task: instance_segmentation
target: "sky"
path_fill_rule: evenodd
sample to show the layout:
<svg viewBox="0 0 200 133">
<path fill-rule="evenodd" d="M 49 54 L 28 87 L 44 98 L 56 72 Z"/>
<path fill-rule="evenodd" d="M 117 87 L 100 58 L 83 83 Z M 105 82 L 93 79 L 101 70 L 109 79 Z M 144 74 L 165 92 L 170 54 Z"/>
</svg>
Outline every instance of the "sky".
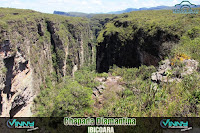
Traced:
<svg viewBox="0 0 200 133">
<path fill-rule="evenodd" d="M 0 0 L 0 7 L 18 8 L 23 9 L 30 9 L 41 12 L 46 13 L 54 13 L 52 12 L 56 10 L 56 11 L 73 12 L 96 13 L 104 13 L 114 11 L 120 11 L 129 8 L 130 8 L 153 7 L 162 5 L 169 6 L 175 6 L 173 5 L 178 4 L 183 0 Z M 200 0 L 191 0 L 189 1 L 193 4 L 200 5 Z"/>
</svg>

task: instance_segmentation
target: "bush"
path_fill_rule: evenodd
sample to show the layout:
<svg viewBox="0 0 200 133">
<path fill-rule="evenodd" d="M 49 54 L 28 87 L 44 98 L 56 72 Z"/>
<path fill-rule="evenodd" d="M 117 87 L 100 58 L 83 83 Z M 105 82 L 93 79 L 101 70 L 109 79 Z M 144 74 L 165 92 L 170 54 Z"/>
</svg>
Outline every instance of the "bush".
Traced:
<svg viewBox="0 0 200 133">
<path fill-rule="evenodd" d="M 77 82 L 72 79 L 68 77 L 66 77 L 64 81 L 61 83 L 54 86 L 53 85 L 49 78 L 46 79 L 46 83 L 45 88 L 42 89 L 38 97 L 34 100 L 36 109 L 35 107 L 36 116 L 43 117 L 50 117 L 79 116 L 83 116 L 86 114 L 91 112 L 91 105 L 93 101 L 92 101 L 91 97 L 92 93 L 92 89 L 90 88 L 84 87 Z"/>
<path fill-rule="evenodd" d="M 6 74 L 7 72 L 7 68 L 5 67 L 3 67 L 2 70 L 1 70 L 3 74 Z"/>
<path fill-rule="evenodd" d="M 96 79 L 97 75 L 94 71 L 92 72 L 88 71 L 86 67 L 85 69 L 82 69 L 75 72 L 75 79 L 78 83 L 82 85 L 90 88 L 94 88 L 94 87 L 99 85 L 99 84 L 96 80 L 95 82 L 95 77 Z"/>
<path fill-rule="evenodd" d="M 122 76 L 124 84 L 125 89 L 119 97 L 110 103 L 113 103 L 109 106 L 103 106 L 98 114 L 101 116 L 110 116 L 138 117 L 150 116 L 159 117 L 164 117 L 162 116 L 169 117 L 174 116 L 178 117 L 183 116 L 199 116 L 199 111 L 198 113 L 200 103 L 199 90 L 200 82 L 200 78 L 198 77 L 198 73 L 186 76 L 182 82 L 177 82 L 156 84 L 151 81 L 151 75 L 156 69 L 153 67 L 142 66 L 138 68 L 118 68 L 116 66 L 109 70 L 110 73 L 115 75 Z"/>
<path fill-rule="evenodd" d="M 188 30 L 188 36 L 192 39 L 193 39 L 200 36 L 200 27 L 196 26 L 196 27 L 191 28 L 193 29 Z"/>
</svg>

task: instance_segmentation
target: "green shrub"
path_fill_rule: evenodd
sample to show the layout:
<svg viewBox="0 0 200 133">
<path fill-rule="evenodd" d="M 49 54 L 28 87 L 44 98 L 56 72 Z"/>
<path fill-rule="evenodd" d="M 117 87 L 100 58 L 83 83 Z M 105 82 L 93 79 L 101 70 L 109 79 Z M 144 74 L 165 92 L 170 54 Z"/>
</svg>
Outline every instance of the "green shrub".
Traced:
<svg viewBox="0 0 200 133">
<path fill-rule="evenodd" d="M 85 69 L 82 69 L 75 72 L 75 79 L 78 83 L 82 85 L 90 88 L 94 88 L 94 87 L 99 85 L 99 84 L 96 80 L 95 82 L 95 77 L 96 79 L 97 75 L 94 71 L 92 72 L 88 71 L 86 67 Z"/>
<path fill-rule="evenodd" d="M 7 72 L 7 68 L 5 67 L 4 66 L 1 70 L 3 74 L 6 74 Z"/>
<path fill-rule="evenodd" d="M 35 108 L 36 116 L 45 117 L 50 117 L 79 116 L 83 116 L 86 114 L 91 112 L 91 106 L 93 102 L 91 98 L 92 92 L 91 88 L 84 87 L 77 82 L 72 79 L 68 77 L 66 77 L 64 81 L 54 86 L 49 78 L 46 79 L 46 83 L 45 88 L 42 89 L 39 95 L 34 101 L 35 103 Z"/>
</svg>

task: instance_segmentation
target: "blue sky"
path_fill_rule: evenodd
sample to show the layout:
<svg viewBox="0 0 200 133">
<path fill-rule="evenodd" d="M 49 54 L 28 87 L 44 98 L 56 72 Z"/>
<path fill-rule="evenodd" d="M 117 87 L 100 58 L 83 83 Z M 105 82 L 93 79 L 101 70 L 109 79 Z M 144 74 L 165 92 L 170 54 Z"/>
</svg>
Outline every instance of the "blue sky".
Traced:
<svg viewBox="0 0 200 133">
<path fill-rule="evenodd" d="M 133 8 L 150 7 L 161 6 L 159 5 L 173 6 L 176 4 L 180 3 L 182 0 L 133 0 L 0 0 L 0 7 L 9 7 L 13 8 L 30 9 L 46 13 L 53 13 L 54 10 L 61 11 L 69 12 L 72 11 L 76 12 L 95 13 L 100 12 L 104 13 L 106 12 L 123 10 L 127 8 Z M 190 0 L 191 3 L 198 5 L 200 5 L 200 0 Z"/>
</svg>

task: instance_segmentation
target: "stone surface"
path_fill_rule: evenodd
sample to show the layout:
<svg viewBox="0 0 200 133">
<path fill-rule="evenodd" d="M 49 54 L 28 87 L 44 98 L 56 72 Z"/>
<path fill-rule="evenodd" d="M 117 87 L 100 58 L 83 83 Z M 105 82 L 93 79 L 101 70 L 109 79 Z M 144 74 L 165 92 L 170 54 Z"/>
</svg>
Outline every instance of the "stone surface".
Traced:
<svg viewBox="0 0 200 133">
<path fill-rule="evenodd" d="M 3 90 L 1 93 L 1 107 L 2 105 L 1 112 L 1 116 L 5 116 L 7 117 L 11 116 L 11 117 L 16 115 L 19 111 L 20 109 L 29 104 L 33 101 L 34 96 L 33 91 L 32 69 L 29 62 L 23 55 L 23 54 L 17 51 L 15 54 L 9 56 L 5 54 L 1 54 L 0 58 L 4 60 L 5 66 L 7 69 L 7 73 L 3 76 L 4 78 L 0 81 L 4 81 L 3 86 L 1 86 L 1 90 Z"/>
<path fill-rule="evenodd" d="M 117 96 L 117 94 L 125 89 L 121 84 L 121 81 L 122 77 L 118 76 L 113 76 L 109 74 L 109 76 L 105 78 L 106 77 L 97 77 L 95 80 L 99 82 L 101 83 L 99 84 L 102 84 L 97 87 L 93 88 L 93 96 L 92 96 L 95 102 L 94 105 L 95 108 L 97 109 L 101 108 L 105 101 L 111 97 L 107 97 L 107 93 L 109 93 L 113 95 L 113 96 Z"/>
<path fill-rule="evenodd" d="M 162 62 L 162 66 L 161 64 L 158 68 L 158 71 L 154 73 L 153 72 L 151 77 L 152 81 L 159 82 L 172 82 L 176 81 L 177 82 L 181 82 L 181 79 L 186 75 L 192 74 L 193 72 L 197 70 L 198 66 L 198 62 L 194 60 L 188 59 L 186 59 L 182 61 L 183 67 L 175 66 L 177 67 L 172 68 L 171 63 L 170 65 L 170 61 L 171 60 L 167 59 L 163 61 Z M 167 74 L 170 72 L 171 74 L 171 75 L 169 78 Z M 181 74 L 180 72 L 181 70 Z"/>
<path fill-rule="evenodd" d="M 95 55 L 94 45 L 91 40 L 92 36 L 92 32 L 89 25 L 89 21 L 82 22 L 78 20 L 72 20 L 69 18 L 58 20 L 51 19 L 51 17 L 47 18 L 42 15 L 38 15 L 33 13 L 34 17 L 30 19 L 25 15 L 21 14 L 23 21 L 19 20 L 11 20 L 8 15 L 9 20 L 4 22 L 8 24 L 8 29 L 3 29 L 0 24 L 0 117 L 8 117 L 13 116 L 17 117 L 24 116 L 28 117 L 32 116 L 31 107 L 33 104 L 33 99 L 37 96 L 40 91 L 40 86 L 45 83 L 47 77 L 58 75 L 59 78 L 63 78 L 65 76 L 74 76 L 74 72 L 84 66 L 90 65 L 93 61 L 94 64 L 95 62 L 94 54 Z M 54 85 L 56 81 L 52 81 Z M 30 21 L 25 21 L 28 19 Z M 76 21 L 78 23 L 73 23 Z"/>
</svg>

